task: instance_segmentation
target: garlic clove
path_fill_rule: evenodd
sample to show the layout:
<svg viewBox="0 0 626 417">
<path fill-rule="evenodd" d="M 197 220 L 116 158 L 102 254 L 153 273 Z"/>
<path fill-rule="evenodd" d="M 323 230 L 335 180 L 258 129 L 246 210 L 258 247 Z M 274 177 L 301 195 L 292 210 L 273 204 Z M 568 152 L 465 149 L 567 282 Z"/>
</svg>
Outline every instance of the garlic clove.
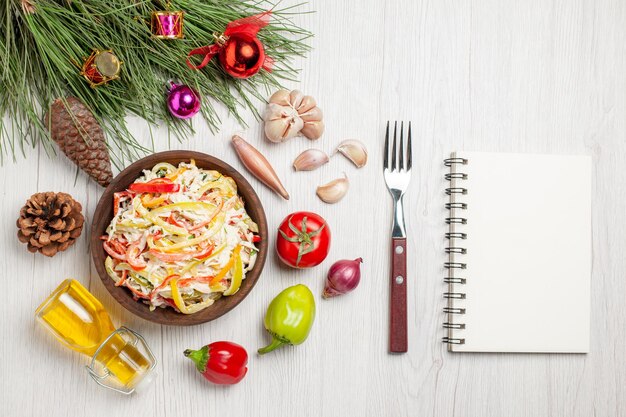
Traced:
<svg viewBox="0 0 626 417">
<path fill-rule="evenodd" d="M 293 90 L 290 94 L 290 99 L 289 97 L 290 104 L 294 109 L 298 109 L 300 106 L 304 98 L 304 94 L 301 91 L 297 90 Z"/>
<path fill-rule="evenodd" d="M 319 107 L 315 107 L 304 113 L 299 113 L 300 119 L 301 117 L 304 122 L 315 121 L 320 121 L 323 119 L 323 115 L 322 111 Z"/>
<path fill-rule="evenodd" d="M 295 118 L 285 118 L 280 118 L 280 119 L 265 121 L 264 131 L 267 139 L 275 143 L 279 143 L 292 138 L 295 137 L 305 124 L 299 117 Z"/>
<path fill-rule="evenodd" d="M 351 140 L 346 140 L 340 143 L 335 151 L 340 153 L 350 160 L 357 168 L 361 168 L 366 165 L 368 156 L 366 147 L 363 143 L 359 141 L 354 139 L 349 139 Z"/>
<path fill-rule="evenodd" d="M 301 106 L 296 107 L 296 109 L 300 114 L 305 113 L 317 106 L 317 104 L 315 100 L 312 96 L 306 95 L 303 99 L 300 105 Z"/>
<path fill-rule="evenodd" d="M 305 123 L 300 132 L 309 139 L 314 140 L 319 139 L 322 135 L 324 131 L 324 124 L 321 120 L 319 121 L 310 121 Z"/>
<path fill-rule="evenodd" d="M 282 118 L 293 117 L 298 117 L 300 116 L 289 107 L 284 107 L 275 103 L 270 103 L 266 108 L 265 113 L 264 111 L 263 117 L 264 121 L 277 120 Z"/>
<path fill-rule="evenodd" d="M 288 139 L 295 137 L 304 125 L 304 121 L 299 116 L 296 110 L 290 107 L 285 107 L 275 103 L 270 103 L 267 107 L 264 116 L 263 116 L 265 123 L 264 129 L 266 137 L 271 141 L 277 143 L 282 142 Z"/>
<path fill-rule="evenodd" d="M 277 104 L 281 106 L 290 106 L 290 93 L 288 90 L 282 89 L 277 91 L 269 98 L 269 103 L 272 103 Z"/>
<path fill-rule="evenodd" d="M 300 134 L 312 140 L 320 138 L 324 131 L 324 125 L 322 121 L 323 115 L 322 110 L 318 108 L 315 99 L 311 96 L 306 96 L 300 91 L 296 90 L 290 91 L 282 89 L 275 92 L 269 99 L 265 110 L 263 114 L 263 119 L 266 125 L 264 129 L 267 139 L 273 142 L 281 142 L 294 137 Z"/>
<path fill-rule="evenodd" d="M 316 193 L 319 198 L 323 201 L 327 203 L 332 204 L 336 203 L 342 199 L 346 194 L 349 188 L 349 182 L 347 177 L 344 172 L 344 178 L 339 178 L 332 181 L 326 184 L 317 187 Z"/>
<path fill-rule="evenodd" d="M 303 152 L 294 160 L 293 165 L 295 171 L 310 171 L 316 169 L 329 161 L 328 155 L 324 152 L 320 150 L 316 149 L 310 149 Z"/>
</svg>

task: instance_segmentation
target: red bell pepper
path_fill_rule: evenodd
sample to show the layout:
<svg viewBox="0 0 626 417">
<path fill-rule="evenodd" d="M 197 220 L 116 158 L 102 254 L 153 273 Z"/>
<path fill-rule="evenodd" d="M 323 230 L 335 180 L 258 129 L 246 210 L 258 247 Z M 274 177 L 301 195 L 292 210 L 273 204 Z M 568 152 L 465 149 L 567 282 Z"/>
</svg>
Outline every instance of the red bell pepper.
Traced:
<svg viewBox="0 0 626 417">
<path fill-rule="evenodd" d="M 198 350 L 186 349 L 183 354 L 194 362 L 198 371 L 208 380 L 216 384 L 230 385 L 238 383 L 243 379 L 247 372 L 247 368 L 248 356 L 246 350 L 240 345 L 226 341 L 218 341 L 205 346 Z"/>
<path fill-rule="evenodd" d="M 212 254 L 214 247 L 209 245 L 207 248 L 194 252 L 169 253 L 165 253 L 155 249 L 150 249 L 149 253 L 159 259 L 165 262 L 174 262 L 196 258 L 201 260 L 206 258 Z"/>
<path fill-rule="evenodd" d="M 205 226 L 210 223 L 221 210 L 222 210 L 223 206 L 223 201 L 220 201 L 216 209 L 210 217 L 188 229 L 191 231 L 193 231 Z"/>
<path fill-rule="evenodd" d="M 132 193 L 128 191 L 124 191 L 122 192 L 118 192 L 114 193 L 114 198 L 113 209 L 114 217 L 118 212 L 120 207 L 120 203 L 128 198 L 132 198 Z"/>
<path fill-rule="evenodd" d="M 183 228 L 189 230 L 190 224 L 183 220 L 177 220 L 174 215 L 174 213 L 170 213 L 169 217 L 165 220 L 169 223 L 175 226 Z"/>
<path fill-rule="evenodd" d="M 143 193 L 169 193 L 178 192 L 180 189 L 180 184 L 174 183 L 170 179 L 164 178 L 157 178 L 144 183 L 134 183 L 129 186 L 129 190 L 134 192 Z"/>
<path fill-rule="evenodd" d="M 107 240 L 103 241 L 103 247 L 106 252 L 112 257 L 119 260 L 123 261 L 127 261 L 126 254 L 124 253 L 119 253 L 114 249 L 111 246 Z"/>
<path fill-rule="evenodd" d="M 210 282 L 214 277 L 212 276 L 198 276 L 196 277 L 180 279 L 178 280 L 177 285 L 179 287 L 184 287 L 193 282 L 198 282 L 205 283 L 209 284 Z"/>
<path fill-rule="evenodd" d="M 119 286 L 117 287 L 124 285 L 124 284 L 126 281 L 128 275 L 128 271 L 127 270 L 123 270 L 122 272 L 122 276 L 120 280 L 116 283 L 115 282 L 115 286 Z"/>
<path fill-rule="evenodd" d="M 114 250 L 120 254 L 122 254 L 126 253 L 127 249 L 127 244 L 124 244 L 117 239 L 110 239 L 109 243 L 114 249 Z"/>
<path fill-rule="evenodd" d="M 130 285 L 125 285 L 125 287 L 129 289 L 133 294 L 133 298 L 136 300 L 141 299 L 149 299 L 149 295 L 148 297 L 147 295 L 142 293 L 142 292 L 135 289 Z"/>
<path fill-rule="evenodd" d="M 164 279 L 160 285 L 153 289 L 152 293 L 151 291 L 150 297 L 152 297 L 158 291 L 166 287 L 172 279 L 181 277 L 177 274 L 173 274 L 168 276 Z"/>
<path fill-rule="evenodd" d="M 141 256 L 145 242 L 141 246 L 141 239 L 129 245 L 126 254 L 126 261 L 134 270 L 139 271 L 144 270 L 147 266 L 147 262 Z"/>
</svg>

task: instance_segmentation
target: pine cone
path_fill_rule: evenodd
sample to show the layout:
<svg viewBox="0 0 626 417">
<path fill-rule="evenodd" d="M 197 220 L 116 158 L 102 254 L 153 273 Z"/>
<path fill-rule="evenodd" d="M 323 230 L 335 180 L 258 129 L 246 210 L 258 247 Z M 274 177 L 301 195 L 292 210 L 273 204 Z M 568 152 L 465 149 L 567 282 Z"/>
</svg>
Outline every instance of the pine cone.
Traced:
<svg viewBox="0 0 626 417">
<path fill-rule="evenodd" d="M 26 243 L 29 251 L 33 253 L 38 251 L 51 258 L 59 251 L 64 251 L 73 244 L 82 232 L 84 218 L 81 212 L 82 208 L 81 204 L 73 199 L 69 194 L 63 193 L 46 192 L 32 195 L 20 212 L 20 216 L 17 222 L 18 231 L 17 236 L 22 243 Z"/>
<path fill-rule="evenodd" d="M 21 3 L 23 12 L 27 14 L 31 14 L 35 13 L 35 8 L 34 3 L 33 5 L 34 0 L 22 0 Z"/>
<path fill-rule="evenodd" d="M 113 178 L 110 161 L 103 130 L 89 109 L 78 99 L 69 96 L 66 100 L 69 107 L 69 113 L 62 99 L 55 100 L 50 109 L 49 113 L 44 118 L 46 125 L 50 126 L 50 133 L 52 138 L 69 158 L 103 187 L 107 186 Z"/>
</svg>

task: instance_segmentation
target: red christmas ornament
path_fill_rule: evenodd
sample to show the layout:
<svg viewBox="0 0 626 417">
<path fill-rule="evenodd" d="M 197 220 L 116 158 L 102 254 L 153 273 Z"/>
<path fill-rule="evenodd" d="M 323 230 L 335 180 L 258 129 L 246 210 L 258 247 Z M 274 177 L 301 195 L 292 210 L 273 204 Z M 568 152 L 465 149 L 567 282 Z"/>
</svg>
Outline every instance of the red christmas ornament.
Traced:
<svg viewBox="0 0 626 417">
<path fill-rule="evenodd" d="M 220 35 L 214 34 L 215 43 L 192 50 L 188 55 L 187 64 L 190 68 L 198 70 L 207 65 L 213 57 L 217 54 L 221 65 L 227 73 L 236 78 L 247 78 L 259 72 L 261 68 L 271 72 L 273 60 L 265 54 L 264 46 L 257 37 L 258 31 L 269 24 L 271 10 L 263 13 L 234 21 L 229 23 L 224 33 Z M 190 58 L 194 55 L 204 55 L 203 61 L 198 65 L 191 64 Z"/>
</svg>

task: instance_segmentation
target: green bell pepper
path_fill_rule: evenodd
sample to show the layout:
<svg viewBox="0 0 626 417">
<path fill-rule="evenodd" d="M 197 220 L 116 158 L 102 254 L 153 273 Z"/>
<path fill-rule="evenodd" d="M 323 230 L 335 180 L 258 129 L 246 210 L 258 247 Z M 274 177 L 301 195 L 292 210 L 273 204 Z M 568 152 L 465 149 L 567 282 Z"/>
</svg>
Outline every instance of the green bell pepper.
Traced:
<svg viewBox="0 0 626 417">
<path fill-rule="evenodd" d="M 268 308 L 264 321 L 264 325 L 266 329 L 272 336 L 273 340 L 269 345 L 258 350 L 258 354 L 264 354 L 272 351 L 281 346 L 286 344 L 293 345 L 298 345 L 304 342 L 308 336 L 315 318 L 315 313 L 316 309 L 314 297 L 308 286 L 299 284 L 285 289 L 272 300 Z"/>
</svg>

